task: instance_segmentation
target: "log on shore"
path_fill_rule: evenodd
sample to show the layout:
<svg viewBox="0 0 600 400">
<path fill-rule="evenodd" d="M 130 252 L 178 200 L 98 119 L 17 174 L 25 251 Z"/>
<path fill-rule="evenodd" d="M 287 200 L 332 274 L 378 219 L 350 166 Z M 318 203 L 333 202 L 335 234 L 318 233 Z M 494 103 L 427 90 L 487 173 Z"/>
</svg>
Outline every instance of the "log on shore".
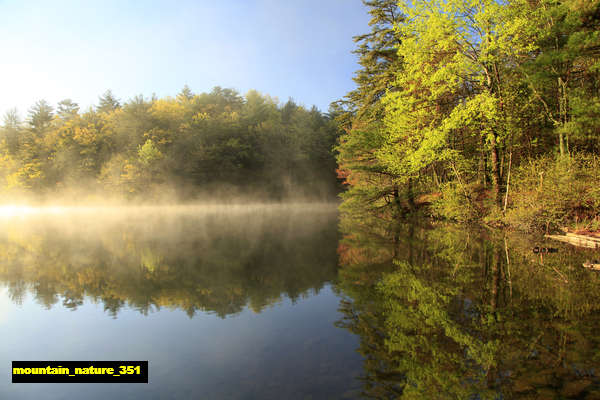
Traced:
<svg viewBox="0 0 600 400">
<path fill-rule="evenodd" d="M 600 237 L 593 236 L 580 234 L 575 233 L 571 232 L 567 232 L 566 235 L 567 236 L 571 237 L 580 238 L 588 240 L 593 241 L 600 243 Z"/>
<path fill-rule="evenodd" d="M 594 270 L 600 271 L 600 263 L 595 263 L 585 262 L 584 264 L 583 262 L 583 267 Z"/>
<path fill-rule="evenodd" d="M 600 239 L 593 237 L 571 233 L 567 233 L 567 235 L 545 235 L 545 237 L 563 242 L 565 242 L 578 247 L 582 247 L 594 249 L 600 249 Z"/>
</svg>

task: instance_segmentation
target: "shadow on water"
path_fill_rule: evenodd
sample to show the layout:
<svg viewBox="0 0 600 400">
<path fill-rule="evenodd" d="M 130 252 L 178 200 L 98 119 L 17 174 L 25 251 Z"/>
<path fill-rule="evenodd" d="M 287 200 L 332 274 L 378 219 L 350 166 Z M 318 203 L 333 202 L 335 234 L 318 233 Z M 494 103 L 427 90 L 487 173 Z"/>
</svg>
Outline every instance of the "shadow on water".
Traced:
<svg viewBox="0 0 600 400">
<path fill-rule="evenodd" d="M 374 217 L 344 214 L 339 225 L 343 235 L 338 247 L 340 270 L 336 289 L 342 297 L 340 309 L 344 316 L 336 325 L 360 336 L 360 352 L 363 356 L 362 395 L 369 398 L 448 399 L 576 398 L 600 399 L 600 274 L 583 269 L 580 264 L 594 255 L 587 251 L 547 242 L 542 239 L 441 224 L 429 226 L 416 222 L 393 223 Z M 536 255 L 532 250 L 535 246 L 558 247 L 558 253 Z"/>
</svg>

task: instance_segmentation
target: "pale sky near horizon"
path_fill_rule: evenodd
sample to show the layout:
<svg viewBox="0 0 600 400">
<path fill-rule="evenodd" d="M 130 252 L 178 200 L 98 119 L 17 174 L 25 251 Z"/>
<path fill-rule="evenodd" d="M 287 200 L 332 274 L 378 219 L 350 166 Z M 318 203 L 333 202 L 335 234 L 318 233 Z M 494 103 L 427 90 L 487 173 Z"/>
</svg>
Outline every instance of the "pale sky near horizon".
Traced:
<svg viewBox="0 0 600 400">
<path fill-rule="evenodd" d="M 0 48 L 4 55 L 0 67 L 0 114 L 15 106 L 23 118 L 34 101 L 45 99 L 54 106 L 62 99 L 71 98 L 84 109 L 97 103 L 98 96 L 108 89 L 123 101 L 138 95 L 175 96 L 186 83 L 195 93 L 206 92 L 217 86 L 236 89 L 242 94 L 251 89 L 276 97 L 282 102 L 291 97 L 298 103 L 327 110 L 329 103 L 343 96 L 355 86 L 352 77 L 358 67 L 352 36 L 367 32 L 369 16 L 361 0 L 224 0 L 220 1 L 108 0 L 56 0 L 0 0 Z"/>
</svg>

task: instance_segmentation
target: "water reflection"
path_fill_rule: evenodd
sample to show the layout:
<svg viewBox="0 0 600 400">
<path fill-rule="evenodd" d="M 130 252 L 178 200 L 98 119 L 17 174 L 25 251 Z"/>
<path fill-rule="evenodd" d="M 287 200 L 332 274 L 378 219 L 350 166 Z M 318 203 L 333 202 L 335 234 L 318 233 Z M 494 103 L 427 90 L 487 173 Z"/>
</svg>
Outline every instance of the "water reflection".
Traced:
<svg viewBox="0 0 600 400">
<path fill-rule="evenodd" d="M 0 219 L 0 281 L 8 287 L 10 299 L 19 304 L 29 291 L 38 302 L 49 308 L 58 303 L 75 310 L 83 304 L 85 297 L 100 303 L 115 318 L 123 307 L 131 307 L 145 314 L 163 307 L 183 309 L 191 318 L 198 311 L 213 312 L 222 317 L 238 313 L 247 305 L 257 312 L 281 300 L 283 296 L 294 300 L 319 290 L 336 276 L 336 215 L 330 206 L 291 206 L 282 207 L 215 207 L 168 210 L 158 209 L 103 210 L 81 209 L 71 213 L 27 213 L 26 216 Z"/>
<path fill-rule="evenodd" d="M 287 206 L 161 210 L 153 208 L 116 213 L 112 210 L 84 210 L 59 214 L 29 213 L 24 217 L 12 216 L 0 219 L 0 283 L 6 287 L 11 303 L 2 303 L 5 294 L 0 291 L 0 307 L 6 308 L 6 342 L 0 349 L 4 359 L 116 359 L 150 359 L 152 387 L 130 388 L 126 398 L 148 398 L 152 390 L 160 390 L 155 398 L 191 398 L 200 392 L 221 398 L 358 398 L 357 384 L 363 398 L 418 399 L 600 398 L 600 302 L 600 274 L 582 269 L 581 264 L 595 255 L 533 238 L 442 224 L 429 226 L 418 221 L 398 223 L 359 214 L 343 214 L 338 226 L 337 213 L 330 207 Z M 47 393 L 51 398 L 82 397 L 86 388 L 56 385 L 50 390 L 36 386 L 0 386 L 0 394 L 13 398 L 34 398 Z M 123 393 L 120 388 L 104 386 L 89 398 L 104 398 Z M 557 254 L 535 254 L 534 247 L 559 247 Z M 7 363 L 0 365 L 0 372 L 8 376 Z M 53 326 L 72 329 L 67 336 Z M 101 308 L 116 318 L 106 318 Z"/>
<path fill-rule="evenodd" d="M 474 229 L 468 230 L 450 225 L 424 226 L 418 223 L 392 223 L 380 218 L 345 214 L 340 225 L 344 236 L 338 247 L 341 267 L 337 289 L 344 298 L 340 308 L 344 315 L 337 325 L 361 337 L 360 351 L 363 356 L 362 393 L 367 398 L 446 399 L 488 398 L 493 399 L 524 398 L 600 398 L 600 313 L 600 275 L 581 268 L 581 263 L 591 256 L 588 252 L 529 238 Z M 532 253 L 535 244 L 546 247 L 559 247 L 558 253 L 542 255 Z"/>
</svg>

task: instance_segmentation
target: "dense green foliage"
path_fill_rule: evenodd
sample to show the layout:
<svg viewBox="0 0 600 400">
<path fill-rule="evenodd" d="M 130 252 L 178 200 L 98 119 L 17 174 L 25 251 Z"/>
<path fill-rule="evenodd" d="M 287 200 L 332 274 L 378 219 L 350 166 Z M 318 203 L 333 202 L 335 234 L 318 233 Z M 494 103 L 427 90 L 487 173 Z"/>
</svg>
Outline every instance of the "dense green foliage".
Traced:
<svg viewBox="0 0 600 400">
<path fill-rule="evenodd" d="M 281 106 L 273 99 L 251 90 L 243 97 L 233 90 L 216 87 L 212 92 L 195 95 L 186 87 L 176 98 L 147 99 L 138 96 L 122 105 L 109 90 L 101 97 L 97 107 L 81 113 L 77 104 L 68 99 L 60 102 L 56 110 L 44 101 L 39 101 L 31 109 L 25 122 L 20 122 L 16 111 L 7 112 L 0 134 L 0 187 L 6 195 L 28 192 L 40 195 L 76 188 L 91 192 L 133 197 L 171 194 L 184 199 L 209 193 L 214 198 L 238 195 L 276 199 L 299 197 L 326 198 L 336 194 L 335 160 L 332 151 L 337 135 L 337 127 L 330 117 L 313 108 L 309 110 L 290 101 Z"/>
<path fill-rule="evenodd" d="M 511 190 L 511 196 L 513 207 L 506 212 L 506 220 L 510 225 L 525 230 L 540 230 L 550 224 L 554 226 L 562 226 L 567 224 L 571 221 L 575 221 L 579 228 L 600 229 L 600 218 L 597 217 L 600 206 L 600 157 L 593 155 L 577 154 L 576 157 L 555 161 L 549 157 L 542 157 L 530 163 L 521 165 L 515 173 L 515 186 Z"/>
<path fill-rule="evenodd" d="M 378 210 L 388 207 L 409 211 L 422 204 L 434 202 L 433 215 L 459 220 L 511 221 L 502 215 L 514 208 L 524 215 L 522 194 L 535 188 L 521 171 L 530 166 L 545 177 L 543 190 L 550 191 L 557 186 L 566 191 L 565 176 L 580 187 L 597 185 L 597 176 L 589 159 L 600 150 L 600 87 L 598 83 L 600 61 L 600 1 L 556 0 L 428 0 L 419 2 L 365 1 L 373 17 L 371 34 L 356 37 L 361 68 L 355 79 L 359 87 L 339 103 L 343 110 L 338 118 L 345 131 L 338 146 L 339 173 L 350 187 L 345 196 L 347 206 L 359 205 Z M 536 212 L 527 218 L 542 218 L 541 225 L 562 223 L 573 218 L 575 205 L 554 207 L 555 195 L 537 196 Z M 598 191 L 588 190 L 584 217 L 593 218 L 600 214 Z M 519 196 L 510 197 L 510 183 L 518 186 Z M 581 170 L 575 174 L 569 172 L 574 164 Z"/>
</svg>

